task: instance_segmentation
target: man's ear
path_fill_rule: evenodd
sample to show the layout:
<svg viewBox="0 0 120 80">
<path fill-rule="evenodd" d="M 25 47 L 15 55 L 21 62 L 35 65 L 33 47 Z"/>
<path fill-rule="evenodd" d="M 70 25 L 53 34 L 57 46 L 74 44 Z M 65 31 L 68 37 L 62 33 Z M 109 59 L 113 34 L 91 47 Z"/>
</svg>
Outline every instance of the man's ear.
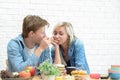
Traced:
<svg viewBox="0 0 120 80">
<path fill-rule="evenodd" d="M 32 37 L 34 34 L 33 30 L 32 32 L 31 30 L 28 35 L 30 37 Z"/>
</svg>

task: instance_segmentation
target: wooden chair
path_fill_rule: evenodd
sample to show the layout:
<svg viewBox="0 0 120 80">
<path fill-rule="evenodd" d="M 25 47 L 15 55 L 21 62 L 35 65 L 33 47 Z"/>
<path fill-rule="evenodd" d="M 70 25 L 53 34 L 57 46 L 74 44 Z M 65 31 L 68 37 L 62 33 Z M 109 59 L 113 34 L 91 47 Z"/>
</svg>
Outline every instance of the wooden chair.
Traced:
<svg viewBox="0 0 120 80">
<path fill-rule="evenodd" d="M 8 70 L 8 59 L 6 59 L 6 70 Z"/>
</svg>

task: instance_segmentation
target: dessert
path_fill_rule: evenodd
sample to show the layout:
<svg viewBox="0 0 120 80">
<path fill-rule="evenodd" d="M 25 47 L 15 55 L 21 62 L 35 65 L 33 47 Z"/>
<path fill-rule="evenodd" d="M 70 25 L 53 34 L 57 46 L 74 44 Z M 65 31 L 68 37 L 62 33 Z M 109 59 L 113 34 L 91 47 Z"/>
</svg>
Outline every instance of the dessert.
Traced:
<svg viewBox="0 0 120 80">
<path fill-rule="evenodd" d="M 84 70 L 74 70 L 70 73 L 73 75 L 87 75 L 87 72 Z"/>
<path fill-rule="evenodd" d="M 66 75 L 66 70 L 64 65 L 62 64 L 56 64 L 56 65 L 63 75 Z"/>
<path fill-rule="evenodd" d="M 87 72 L 84 70 L 74 70 L 71 72 L 71 76 L 72 74 L 75 78 L 75 80 L 86 80 L 87 78 Z"/>
</svg>

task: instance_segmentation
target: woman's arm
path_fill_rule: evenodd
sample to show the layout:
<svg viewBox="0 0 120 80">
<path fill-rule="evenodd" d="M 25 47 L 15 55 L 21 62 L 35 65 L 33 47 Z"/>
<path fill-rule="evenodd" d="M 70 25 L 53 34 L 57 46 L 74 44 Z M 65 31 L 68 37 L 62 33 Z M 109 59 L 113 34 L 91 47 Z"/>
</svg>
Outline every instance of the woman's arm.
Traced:
<svg viewBox="0 0 120 80">
<path fill-rule="evenodd" d="M 53 38 L 52 40 L 52 44 L 54 45 L 55 49 L 55 58 L 54 63 L 57 64 L 61 64 L 60 52 L 59 47 L 59 46 Z"/>
<path fill-rule="evenodd" d="M 75 64 L 76 68 L 81 70 L 85 70 L 89 73 L 90 73 L 89 68 L 86 57 L 85 53 L 84 46 L 83 42 L 79 40 L 76 40 L 75 45 Z"/>
</svg>

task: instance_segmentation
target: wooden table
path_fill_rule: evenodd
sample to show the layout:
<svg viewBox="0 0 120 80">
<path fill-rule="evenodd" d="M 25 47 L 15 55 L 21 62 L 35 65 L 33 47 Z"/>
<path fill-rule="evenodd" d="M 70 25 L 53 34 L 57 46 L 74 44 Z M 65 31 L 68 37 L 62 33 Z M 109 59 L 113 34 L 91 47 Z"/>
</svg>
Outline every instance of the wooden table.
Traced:
<svg viewBox="0 0 120 80">
<path fill-rule="evenodd" d="M 35 76 L 31 79 L 34 80 L 42 80 L 41 77 L 42 76 Z"/>
<path fill-rule="evenodd" d="M 22 79 L 24 80 L 42 80 L 41 77 L 42 76 L 35 76 L 29 79 Z M 108 79 L 93 79 L 89 78 L 88 80 L 112 80 L 110 78 Z M 0 80 L 2 80 L 1 77 Z M 21 79 L 17 79 L 20 80 L 21 80 Z M 6 78 L 5 80 L 7 80 Z M 16 78 L 15 80 L 17 80 Z M 9 80 L 9 79 L 8 78 L 8 80 Z M 10 78 L 10 80 L 11 80 L 11 79 Z"/>
<path fill-rule="evenodd" d="M 34 80 L 42 80 L 41 77 L 42 76 L 35 76 L 31 79 Z M 106 79 L 93 79 L 89 78 L 89 80 L 112 80 L 110 78 Z"/>
</svg>

